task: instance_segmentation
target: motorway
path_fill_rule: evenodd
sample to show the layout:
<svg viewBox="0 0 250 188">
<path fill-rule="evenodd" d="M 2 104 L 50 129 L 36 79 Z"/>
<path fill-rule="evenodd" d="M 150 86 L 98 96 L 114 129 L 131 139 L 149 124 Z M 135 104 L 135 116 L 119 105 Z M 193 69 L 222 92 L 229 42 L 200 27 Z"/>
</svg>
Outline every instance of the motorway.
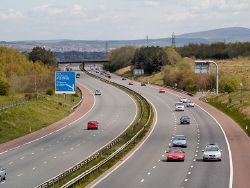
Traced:
<svg viewBox="0 0 250 188">
<path fill-rule="evenodd" d="M 151 134 L 146 138 L 144 143 L 139 146 L 134 154 L 129 156 L 114 169 L 90 185 L 91 187 L 112 188 L 123 187 L 121 188 L 142 187 L 150 188 L 155 187 L 159 188 L 164 187 L 175 188 L 179 187 L 192 188 L 228 188 L 230 183 L 230 165 L 229 152 L 225 138 L 221 129 L 214 119 L 198 107 L 190 108 L 186 108 L 184 112 L 174 112 L 174 105 L 178 97 L 169 93 L 159 93 L 159 87 L 147 85 L 146 87 L 134 82 L 134 85 L 128 86 L 128 80 L 122 81 L 120 77 L 113 75 L 111 81 L 124 85 L 140 93 L 150 101 L 154 106 L 157 112 L 157 120 L 155 123 Z M 166 150 L 170 144 L 175 134 L 183 134 L 187 137 L 188 143 L 188 147 L 184 149 L 186 157 L 184 162 L 166 162 Z M 202 150 L 208 143 L 216 143 L 222 148 L 222 162 L 202 162 Z M 179 118 L 183 115 L 188 115 L 191 119 L 191 125 L 179 125 Z"/>
<path fill-rule="evenodd" d="M 124 92 L 112 86 L 90 77 L 84 73 L 81 73 L 81 78 L 77 80 L 94 92 L 96 88 L 101 90 L 102 94 L 101 96 L 96 96 L 95 105 L 91 111 L 78 121 L 56 132 L 41 139 L 7 152 L 0 155 L 0 165 L 6 169 L 7 175 L 6 180 L 0 183 L 0 188 L 8 188 L 12 187 L 25 188 L 33 187 L 55 176 L 84 159 L 91 154 L 103 146 L 122 132 L 132 122 L 136 115 L 136 106 L 133 100 Z M 86 130 L 86 125 L 89 120 L 97 120 L 100 122 L 100 126 L 99 130 Z"/>
</svg>

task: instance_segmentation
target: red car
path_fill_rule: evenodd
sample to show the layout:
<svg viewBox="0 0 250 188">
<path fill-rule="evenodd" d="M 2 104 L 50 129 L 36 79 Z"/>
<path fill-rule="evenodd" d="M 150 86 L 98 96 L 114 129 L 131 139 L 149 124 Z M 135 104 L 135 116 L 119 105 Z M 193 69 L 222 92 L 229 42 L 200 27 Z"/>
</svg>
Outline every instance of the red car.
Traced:
<svg viewBox="0 0 250 188">
<path fill-rule="evenodd" d="M 129 81 L 128 85 L 133 85 L 133 81 Z"/>
<path fill-rule="evenodd" d="M 159 93 L 165 93 L 165 89 L 164 88 L 160 88 L 159 91 Z"/>
<path fill-rule="evenodd" d="M 170 147 L 168 152 L 167 153 L 167 161 L 184 161 L 185 159 L 185 153 L 182 148 L 178 147 Z"/>
<path fill-rule="evenodd" d="M 94 120 L 95 121 L 89 121 L 87 125 L 87 129 L 98 129 L 99 125 L 99 122 Z"/>
</svg>

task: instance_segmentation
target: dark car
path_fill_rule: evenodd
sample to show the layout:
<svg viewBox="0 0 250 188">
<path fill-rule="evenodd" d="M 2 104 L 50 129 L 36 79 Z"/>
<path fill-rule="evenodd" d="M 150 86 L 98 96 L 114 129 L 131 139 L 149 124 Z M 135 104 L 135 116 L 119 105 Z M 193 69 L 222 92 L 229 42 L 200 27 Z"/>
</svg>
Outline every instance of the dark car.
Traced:
<svg viewBox="0 0 250 188">
<path fill-rule="evenodd" d="M 142 86 L 146 86 L 146 83 L 142 82 L 141 85 Z"/>
<path fill-rule="evenodd" d="M 174 147 L 187 147 L 187 140 L 186 136 L 182 135 L 176 135 L 173 140 L 172 145 Z"/>
<path fill-rule="evenodd" d="M 187 116 L 182 116 L 180 119 L 180 124 L 190 124 L 190 118 Z"/>
<path fill-rule="evenodd" d="M 126 80 L 126 78 L 122 77 L 122 80 Z"/>
</svg>

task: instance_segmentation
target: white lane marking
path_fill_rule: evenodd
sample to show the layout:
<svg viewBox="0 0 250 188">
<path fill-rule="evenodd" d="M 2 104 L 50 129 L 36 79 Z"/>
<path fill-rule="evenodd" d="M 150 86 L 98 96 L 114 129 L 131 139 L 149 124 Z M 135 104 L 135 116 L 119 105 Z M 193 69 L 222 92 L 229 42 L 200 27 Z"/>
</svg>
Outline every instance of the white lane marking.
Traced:
<svg viewBox="0 0 250 188">
<path fill-rule="evenodd" d="M 95 137 L 95 133 L 93 136 Z"/>
<path fill-rule="evenodd" d="M 161 156 L 164 157 L 164 155 Z"/>
<path fill-rule="evenodd" d="M 232 188 L 233 180 L 233 165 L 232 156 L 231 149 L 229 144 L 228 139 L 225 132 L 222 127 L 220 123 L 216 120 L 217 119 L 210 114 L 210 113 L 200 106 L 201 105 L 196 104 L 196 106 L 197 106 L 206 113 L 213 119 L 215 120 L 215 121 L 219 126 L 222 131 L 225 138 L 228 150 L 229 155 L 230 169 L 229 187 L 230 188 Z M 178 95 L 172 92 L 170 91 L 172 90 L 168 91 L 168 93 L 173 95 L 179 97 Z M 152 86 L 148 86 L 156 89 L 157 89 L 159 88 Z M 245 132 L 244 132 L 246 137 L 249 139 L 249 138 Z M 199 133 L 199 130 L 198 131 Z"/>
<path fill-rule="evenodd" d="M 134 151 L 124 160 L 119 164 L 112 170 L 105 175 L 92 185 L 90 187 L 92 188 L 99 184 L 99 183 L 105 179 L 116 170 L 122 165 L 136 153 L 148 139 L 150 137 L 154 130 L 156 126 L 157 122 L 157 111 L 155 107 L 150 100 L 147 99 L 148 101 L 152 106 L 154 110 L 155 114 L 155 120 L 152 128 L 149 133 L 146 137 Z M 159 163 L 162 160 L 158 160 Z M 144 98 L 146 98 L 145 96 Z M 144 179 L 143 180 L 144 182 Z"/>
<path fill-rule="evenodd" d="M 147 175 L 150 175 L 152 173 L 148 172 Z"/>
<path fill-rule="evenodd" d="M 71 147 L 70 150 L 73 150 L 75 148 Z"/>
<path fill-rule="evenodd" d="M 86 85 L 82 84 L 81 85 L 78 81 L 79 86 L 80 85 L 89 91 L 94 98 L 94 102 L 90 110 L 88 111 L 82 116 L 77 119 L 66 126 L 63 127 L 59 129 L 54 131 L 55 132 L 50 132 L 50 133 L 41 137 L 31 141 L 24 144 L 10 149 L 0 153 L 0 155 L 1 155 L 10 151 L 13 150 L 17 149 L 24 146 L 32 143 L 36 141 L 38 141 L 48 136 L 60 131 L 65 128 L 68 127 L 68 126 L 73 124 L 81 119 L 85 116 L 92 110 L 95 105 L 96 101 L 95 95 L 92 92 Z"/>
<path fill-rule="evenodd" d="M 10 165 L 11 165 L 14 163 L 12 162 L 7 163 Z"/>
<path fill-rule="evenodd" d="M 52 158 L 56 159 L 58 157 L 55 156 Z"/>
<path fill-rule="evenodd" d="M 191 165 L 191 169 L 192 168 L 195 166 Z"/>
<path fill-rule="evenodd" d="M 157 166 L 153 166 L 153 169 L 157 168 L 155 167 Z"/>
<path fill-rule="evenodd" d="M 189 179 L 185 179 L 185 182 L 189 181 L 187 180 Z"/>
<path fill-rule="evenodd" d="M 191 171 L 189 171 L 188 173 L 190 176 L 191 172 Z"/>
<path fill-rule="evenodd" d="M 21 172 L 20 174 L 16 175 L 19 177 L 23 175 Z"/>
<path fill-rule="evenodd" d="M 196 160 L 197 159 L 193 159 L 194 163 Z"/>
<path fill-rule="evenodd" d="M 47 164 L 47 161 L 44 161 L 44 164 Z"/>
<path fill-rule="evenodd" d="M 34 152 L 30 153 L 33 155 L 34 155 Z"/>
<path fill-rule="evenodd" d="M 143 179 L 139 182 L 143 183 L 144 181 L 144 179 Z"/>
<path fill-rule="evenodd" d="M 21 160 L 24 159 L 24 156 L 20 158 Z"/>
<path fill-rule="evenodd" d="M 32 168 L 33 172 L 36 168 L 34 167 Z"/>
</svg>

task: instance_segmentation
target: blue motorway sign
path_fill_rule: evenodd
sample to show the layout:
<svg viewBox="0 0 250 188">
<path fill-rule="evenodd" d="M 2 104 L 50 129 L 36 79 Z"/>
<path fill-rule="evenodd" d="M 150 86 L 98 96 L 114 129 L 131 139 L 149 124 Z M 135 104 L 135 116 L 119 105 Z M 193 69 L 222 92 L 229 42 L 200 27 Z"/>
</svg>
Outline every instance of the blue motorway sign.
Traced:
<svg viewBox="0 0 250 188">
<path fill-rule="evenodd" d="M 76 92 L 76 81 L 75 72 L 66 72 L 59 71 L 55 72 L 55 93 L 58 94 L 60 93 L 73 94 Z"/>
</svg>

